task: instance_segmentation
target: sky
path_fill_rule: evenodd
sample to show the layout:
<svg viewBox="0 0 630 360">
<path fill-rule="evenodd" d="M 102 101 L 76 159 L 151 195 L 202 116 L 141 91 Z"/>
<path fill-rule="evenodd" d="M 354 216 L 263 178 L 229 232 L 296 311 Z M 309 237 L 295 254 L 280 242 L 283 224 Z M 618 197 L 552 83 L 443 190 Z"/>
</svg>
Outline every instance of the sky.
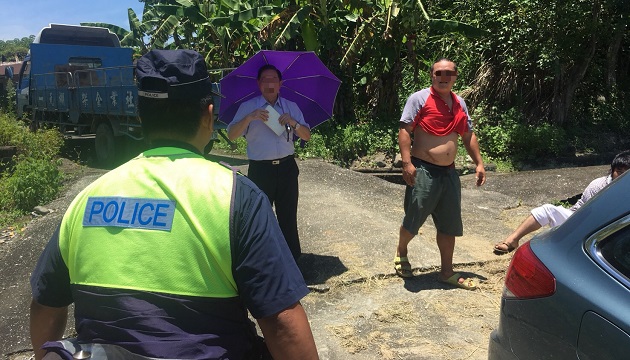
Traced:
<svg viewBox="0 0 630 360">
<path fill-rule="evenodd" d="M 0 40 L 12 40 L 39 34 L 40 30 L 51 23 L 77 25 L 83 22 L 96 22 L 112 24 L 129 30 L 127 9 L 132 8 L 137 16 L 141 19 L 144 4 L 136 0 L 4 0 L 0 0 Z"/>
</svg>

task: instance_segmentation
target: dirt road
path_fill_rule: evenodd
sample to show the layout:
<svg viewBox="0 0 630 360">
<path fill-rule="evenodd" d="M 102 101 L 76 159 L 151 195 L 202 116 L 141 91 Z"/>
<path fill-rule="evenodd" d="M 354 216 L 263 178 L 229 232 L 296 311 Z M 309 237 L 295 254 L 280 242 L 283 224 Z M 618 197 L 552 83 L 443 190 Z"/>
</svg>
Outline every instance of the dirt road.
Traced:
<svg viewBox="0 0 630 360">
<path fill-rule="evenodd" d="M 454 260 L 456 269 L 481 281 L 480 290 L 472 291 L 451 288 L 436 281 L 439 256 L 434 240 L 435 230 L 430 220 L 421 230 L 421 235 L 411 243 L 409 256 L 416 276 L 408 281 L 394 276 L 392 261 L 401 218 L 403 186 L 341 168 L 319 160 L 300 161 L 300 187 L 299 226 L 304 255 L 298 263 L 312 291 L 303 301 L 311 322 L 321 359 L 487 359 L 488 336 L 498 321 L 502 281 L 509 257 L 496 257 L 491 251 L 492 245 L 510 232 L 532 207 L 548 201 L 565 199 L 580 192 L 590 180 L 605 173 L 606 166 L 544 170 L 510 174 L 490 173 L 488 183 L 482 188 L 474 188 L 474 175 L 461 176 L 465 235 L 457 240 Z M 47 205 L 56 212 L 33 219 L 22 233 L 0 244 L 0 352 L 6 359 L 25 359 L 32 355 L 28 334 L 29 275 L 41 250 L 74 195 L 98 176 L 99 170 L 81 169 L 62 197 Z M 246 162 L 241 159 L 219 157 L 247 173 Z M 69 323 L 67 335 L 74 331 Z"/>
</svg>

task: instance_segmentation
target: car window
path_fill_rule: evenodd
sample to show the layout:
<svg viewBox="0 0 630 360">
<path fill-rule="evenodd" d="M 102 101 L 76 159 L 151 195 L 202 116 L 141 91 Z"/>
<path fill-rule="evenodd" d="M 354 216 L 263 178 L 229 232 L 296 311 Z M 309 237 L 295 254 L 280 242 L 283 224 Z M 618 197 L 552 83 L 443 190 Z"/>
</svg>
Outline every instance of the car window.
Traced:
<svg viewBox="0 0 630 360">
<path fill-rule="evenodd" d="M 608 236 L 598 244 L 601 256 L 613 267 L 627 278 L 630 278 L 630 226 L 625 226 L 620 230 L 615 232 Z"/>
</svg>

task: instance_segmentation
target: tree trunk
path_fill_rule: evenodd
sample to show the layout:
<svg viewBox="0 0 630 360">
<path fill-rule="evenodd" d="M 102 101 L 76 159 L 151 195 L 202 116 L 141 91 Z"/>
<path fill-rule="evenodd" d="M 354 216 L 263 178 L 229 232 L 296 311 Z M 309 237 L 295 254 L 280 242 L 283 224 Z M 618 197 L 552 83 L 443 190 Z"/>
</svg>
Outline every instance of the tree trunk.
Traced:
<svg viewBox="0 0 630 360">
<path fill-rule="evenodd" d="M 589 44 L 585 54 L 573 65 L 565 65 L 561 64 L 559 58 L 556 62 L 556 76 L 554 82 L 554 93 L 551 106 L 552 110 L 552 119 L 555 124 L 560 125 L 564 125 L 567 121 L 568 115 L 575 92 L 585 75 L 591 61 L 595 53 L 597 42 L 597 32 L 596 25 L 601 11 L 597 0 L 593 7 L 593 29 L 591 33 Z"/>
<path fill-rule="evenodd" d="M 374 116 L 390 116 L 399 113 L 398 102 L 398 94 L 400 90 L 400 85 L 402 77 L 402 65 L 399 58 L 389 71 L 380 76 L 378 87 L 378 92 L 373 105 Z"/>
<path fill-rule="evenodd" d="M 616 71 L 619 51 L 620 49 L 624 34 L 624 31 L 626 27 L 625 24 L 621 24 L 616 30 L 613 36 L 610 44 L 607 51 L 607 63 L 606 82 L 607 88 L 611 89 L 615 87 L 617 82 Z"/>
</svg>

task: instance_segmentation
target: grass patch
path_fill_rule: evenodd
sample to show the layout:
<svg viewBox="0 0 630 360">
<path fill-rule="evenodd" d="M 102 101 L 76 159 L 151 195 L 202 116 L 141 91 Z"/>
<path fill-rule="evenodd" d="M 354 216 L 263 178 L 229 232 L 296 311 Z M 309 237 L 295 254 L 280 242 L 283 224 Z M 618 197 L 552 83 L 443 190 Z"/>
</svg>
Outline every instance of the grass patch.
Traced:
<svg viewBox="0 0 630 360">
<path fill-rule="evenodd" d="M 12 115 L 8 114 L 0 114 L 0 146 L 8 146 L 15 147 L 16 153 L 12 158 L 2 164 L 0 178 L 0 226 L 13 226 L 19 228 L 25 214 L 29 213 L 35 206 L 44 204 L 56 198 L 61 187 L 63 176 L 60 170 L 60 161 L 59 156 L 63 143 L 63 138 L 57 130 L 53 129 L 32 132 Z"/>
</svg>

